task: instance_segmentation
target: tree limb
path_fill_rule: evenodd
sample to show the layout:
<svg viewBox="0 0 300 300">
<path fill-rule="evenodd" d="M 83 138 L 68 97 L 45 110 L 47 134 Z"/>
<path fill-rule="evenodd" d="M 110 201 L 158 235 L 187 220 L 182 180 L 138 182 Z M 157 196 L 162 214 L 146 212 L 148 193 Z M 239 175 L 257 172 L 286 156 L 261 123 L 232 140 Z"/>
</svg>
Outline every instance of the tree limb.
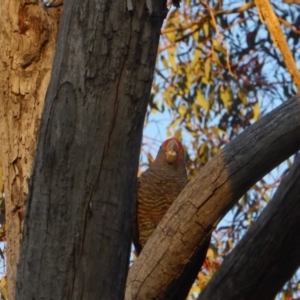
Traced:
<svg viewBox="0 0 300 300">
<path fill-rule="evenodd" d="M 297 269 L 300 264 L 300 229 L 299 225 L 300 215 L 300 155 L 298 157 L 289 173 L 282 181 L 273 199 L 267 206 L 253 226 L 249 230 L 233 251 L 228 255 L 223 264 L 216 273 L 203 292 L 199 297 L 199 300 L 212 299 L 216 300 L 221 299 L 242 300 L 261 299 L 262 295 L 264 300 L 273 299 L 288 279 L 290 279 Z"/>
<path fill-rule="evenodd" d="M 281 162 L 300 149 L 300 115 L 299 110 L 300 96 L 291 99 L 269 113 L 247 129 L 224 148 L 220 154 L 215 156 L 187 186 L 173 204 L 148 241 L 135 264 L 131 267 L 127 281 L 126 300 L 133 299 L 166 299 L 168 295 L 166 293 L 182 271 L 199 246 L 205 242 L 205 238 L 210 234 L 218 222 L 251 186 Z"/>
</svg>

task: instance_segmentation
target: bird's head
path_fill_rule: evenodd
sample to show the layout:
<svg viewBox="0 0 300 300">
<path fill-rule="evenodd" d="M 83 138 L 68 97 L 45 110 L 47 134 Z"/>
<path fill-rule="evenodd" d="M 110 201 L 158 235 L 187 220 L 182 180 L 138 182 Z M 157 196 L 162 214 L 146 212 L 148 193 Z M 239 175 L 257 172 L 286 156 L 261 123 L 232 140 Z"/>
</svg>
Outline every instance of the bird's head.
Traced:
<svg viewBox="0 0 300 300">
<path fill-rule="evenodd" d="M 161 164 L 173 166 L 183 165 L 185 167 L 184 153 L 184 149 L 181 143 L 178 139 L 174 138 L 170 138 L 163 142 L 163 143 L 160 148 L 156 158 L 155 161 L 156 164 Z"/>
</svg>

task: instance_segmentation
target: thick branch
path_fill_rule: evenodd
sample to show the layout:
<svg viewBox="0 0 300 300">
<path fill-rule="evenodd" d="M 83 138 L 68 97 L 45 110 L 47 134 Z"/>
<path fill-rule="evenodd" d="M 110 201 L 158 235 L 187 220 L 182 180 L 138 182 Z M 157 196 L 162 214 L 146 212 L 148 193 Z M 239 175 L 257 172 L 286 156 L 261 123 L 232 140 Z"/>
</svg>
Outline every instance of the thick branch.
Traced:
<svg viewBox="0 0 300 300">
<path fill-rule="evenodd" d="M 289 100 L 251 126 L 224 148 L 220 154 L 214 157 L 186 187 L 171 207 L 148 241 L 135 264 L 131 267 L 127 281 L 126 300 L 133 299 L 167 299 L 166 293 L 182 271 L 185 265 L 196 250 L 200 242 L 204 243 L 205 239 L 214 228 L 218 222 L 251 186 L 281 162 L 300 149 L 300 115 L 299 111 L 300 97 L 298 96 Z"/>
<path fill-rule="evenodd" d="M 212 299 L 216 300 L 220 299 L 243 300 L 261 299 L 263 294 L 263 300 L 272 300 L 283 286 L 287 280 L 291 278 L 300 264 L 300 229 L 299 225 L 300 215 L 300 155 L 298 157 L 289 173 L 282 181 L 273 199 L 267 206 L 253 226 L 249 230 L 237 246 L 225 260 L 223 264 L 214 276 L 199 298 L 199 300 Z"/>
</svg>

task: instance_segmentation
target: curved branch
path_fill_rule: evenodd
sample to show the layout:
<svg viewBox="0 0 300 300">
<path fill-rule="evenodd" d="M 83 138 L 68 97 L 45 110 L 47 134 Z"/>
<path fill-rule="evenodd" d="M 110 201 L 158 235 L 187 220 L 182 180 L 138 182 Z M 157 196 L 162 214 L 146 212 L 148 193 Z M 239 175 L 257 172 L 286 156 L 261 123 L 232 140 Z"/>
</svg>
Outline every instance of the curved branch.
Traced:
<svg viewBox="0 0 300 300">
<path fill-rule="evenodd" d="M 168 295 L 166 293 L 178 278 L 184 268 L 199 246 L 204 243 L 206 238 L 212 231 L 218 222 L 251 186 L 281 162 L 300 149 L 300 113 L 299 109 L 300 101 L 300 96 L 291 99 L 280 106 L 251 126 L 225 147 L 220 154 L 215 156 L 187 186 L 173 204 L 148 241 L 135 264 L 131 267 L 127 281 L 126 300 L 133 299 L 166 299 Z"/>
<path fill-rule="evenodd" d="M 282 181 L 273 199 L 267 206 L 253 226 L 249 230 L 237 246 L 225 260 L 201 295 L 199 296 L 199 300 L 211 299 L 218 300 L 225 299 L 223 295 L 226 295 L 226 299 L 239 300 L 261 299 L 262 295 L 264 300 L 273 299 L 283 286 L 287 280 L 289 280 L 296 271 L 300 263 L 300 237 L 299 230 L 300 208 L 300 155 L 298 157 L 289 173 Z"/>
</svg>

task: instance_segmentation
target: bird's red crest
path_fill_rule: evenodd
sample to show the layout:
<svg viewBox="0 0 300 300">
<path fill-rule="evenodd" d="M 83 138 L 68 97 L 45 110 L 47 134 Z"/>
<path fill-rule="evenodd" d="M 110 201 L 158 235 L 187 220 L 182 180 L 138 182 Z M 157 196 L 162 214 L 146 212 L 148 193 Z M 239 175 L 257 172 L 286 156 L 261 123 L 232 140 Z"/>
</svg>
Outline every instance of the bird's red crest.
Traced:
<svg viewBox="0 0 300 300">
<path fill-rule="evenodd" d="M 178 139 L 173 137 L 174 138 L 170 138 L 164 141 L 162 145 L 163 148 L 166 148 L 169 142 L 172 140 L 176 141 L 178 145 L 179 150 L 182 150 L 183 148 L 182 144 L 181 143 Z"/>
</svg>

